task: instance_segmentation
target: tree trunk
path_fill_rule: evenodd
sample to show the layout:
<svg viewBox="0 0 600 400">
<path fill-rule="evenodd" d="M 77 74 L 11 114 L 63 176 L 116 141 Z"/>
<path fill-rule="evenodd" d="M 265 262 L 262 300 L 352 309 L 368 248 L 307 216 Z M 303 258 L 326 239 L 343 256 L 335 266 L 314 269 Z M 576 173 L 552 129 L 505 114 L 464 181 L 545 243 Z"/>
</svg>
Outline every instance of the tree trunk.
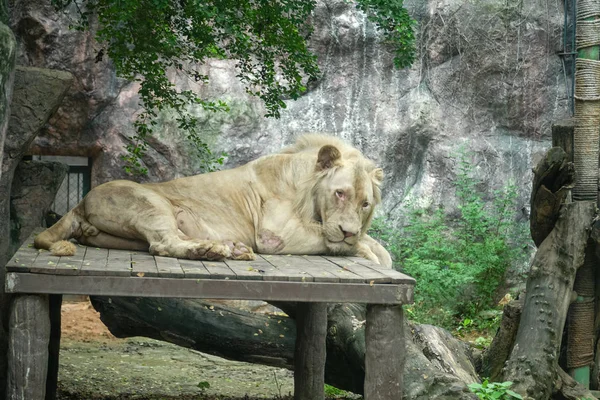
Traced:
<svg viewBox="0 0 600 400">
<path fill-rule="evenodd" d="M 488 378 L 492 381 L 502 381 L 503 371 L 504 366 L 512 351 L 518 330 L 522 311 L 522 301 L 514 301 L 505 305 L 503 311 L 503 315 L 500 326 L 490 346 L 483 354 L 480 375 Z"/>
<path fill-rule="evenodd" d="M 166 341 L 230 359 L 288 368 L 292 369 L 296 332 L 295 321 L 287 316 L 257 314 L 206 301 L 183 299 L 92 297 L 92 303 L 101 314 L 101 319 L 116 337 L 143 336 Z M 477 398 L 468 391 L 466 384 L 459 376 L 470 376 L 469 383 L 478 379 L 473 373 L 465 372 L 458 374 L 452 371 L 464 370 L 465 366 L 448 359 L 443 369 L 437 360 L 450 353 L 457 354 L 456 358 L 468 364 L 464 346 L 450 336 L 436 335 L 429 343 L 426 335 L 422 335 L 418 343 L 411 339 L 411 333 L 420 328 L 409 326 L 404 329 L 407 333 L 404 381 L 404 395 L 406 400 L 430 400 L 448 398 L 459 400 Z M 325 381 L 334 386 L 357 393 L 363 393 L 365 352 L 364 327 L 366 306 L 357 304 L 334 304 L 328 306 L 325 377 Z M 296 303 L 278 303 L 277 306 L 281 308 L 290 316 L 296 315 Z M 438 349 L 424 355 L 423 348 Z M 467 366 L 466 370 L 473 371 L 472 366 Z"/>
<path fill-rule="evenodd" d="M 514 390 L 535 399 L 549 399 L 554 387 L 548 383 L 556 381 L 559 377 L 558 357 L 568 308 L 573 296 L 573 285 L 578 268 L 583 264 L 591 223 L 594 219 L 596 206 L 595 202 L 577 202 L 563 205 L 555 227 L 539 247 L 531 267 L 527 285 L 525 302 L 514 348 L 506 365 L 504 379 L 515 382 Z"/>
</svg>

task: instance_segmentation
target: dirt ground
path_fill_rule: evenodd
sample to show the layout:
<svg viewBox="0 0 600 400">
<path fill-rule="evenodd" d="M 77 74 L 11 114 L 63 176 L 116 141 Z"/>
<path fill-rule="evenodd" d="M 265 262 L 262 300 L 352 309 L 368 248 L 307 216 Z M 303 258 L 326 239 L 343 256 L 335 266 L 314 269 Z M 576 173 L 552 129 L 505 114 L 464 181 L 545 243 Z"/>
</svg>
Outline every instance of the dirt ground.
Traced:
<svg viewBox="0 0 600 400">
<path fill-rule="evenodd" d="M 62 309 L 62 330 L 58 393 L 59 400 L 123 400 L 127 399 L 150 400 L 198 400 L 229 399 L 233 400 L 270 399 L 288 399 L 293 391 L 293 373 L 284 369 L 230 361 L 163 342 L 144 338 L 116 339 L 104 326 L 90 303 L 86 302 L 64 303 Z M 332 394 L 329 398 L 349 398 L 341 395 Z"/>
</svg>

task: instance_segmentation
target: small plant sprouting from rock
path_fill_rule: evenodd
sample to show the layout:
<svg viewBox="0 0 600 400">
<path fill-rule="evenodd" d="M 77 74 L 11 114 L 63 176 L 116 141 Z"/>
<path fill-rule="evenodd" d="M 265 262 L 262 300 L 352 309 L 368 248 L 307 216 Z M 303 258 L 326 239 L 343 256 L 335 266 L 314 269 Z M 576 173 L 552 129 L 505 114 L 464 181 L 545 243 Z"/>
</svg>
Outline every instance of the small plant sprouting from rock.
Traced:
<svg viewBox="0 0 600 400">
<path fill-rule="evenodd" d="M 203 392 L 207 389 L 209 389 L 211 385 L 210 384 L 210 383 L 206 381 L 202 381 L 198 383 L 197 386 Z"/>
<path fill-rule="evenodd" d="M 517 399 L 521 400 L 523 399 L 521 395 L 509 389 L 514 382 L 494 382 L 490 383 L 486 378 L 481 384 L 475 383 L 468 385 L 471 392 L 475 393 L 480 400 L 508 400 Z"/>
</svg>

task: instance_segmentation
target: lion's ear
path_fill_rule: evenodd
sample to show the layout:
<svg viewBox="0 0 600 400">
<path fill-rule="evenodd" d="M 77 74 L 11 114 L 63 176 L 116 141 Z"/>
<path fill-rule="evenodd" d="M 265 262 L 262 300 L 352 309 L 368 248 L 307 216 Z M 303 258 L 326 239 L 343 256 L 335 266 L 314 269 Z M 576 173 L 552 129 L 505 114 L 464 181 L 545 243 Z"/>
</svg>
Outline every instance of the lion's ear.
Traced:
<svg viewBox="0 0 600 400">
<path fill-rule="evenodd" d="M 319 171 L 331 168 L 336 165 L 339 165 L 339 161 L 341 160 L 341 154 L 339 150 L 335 146 L 331 145 L 324 145 L 319 151 L 317 160 L 316 169 Z"/>
<path fill-rule="evenodd" d="M 383 181 L 384 177 L 384 173 L 382 168 L 376 168 L 372 171 L 371 172 L 371 176 L 374 183 L 375 184 L 378 186 L 380 186 Z"/>
</svg>

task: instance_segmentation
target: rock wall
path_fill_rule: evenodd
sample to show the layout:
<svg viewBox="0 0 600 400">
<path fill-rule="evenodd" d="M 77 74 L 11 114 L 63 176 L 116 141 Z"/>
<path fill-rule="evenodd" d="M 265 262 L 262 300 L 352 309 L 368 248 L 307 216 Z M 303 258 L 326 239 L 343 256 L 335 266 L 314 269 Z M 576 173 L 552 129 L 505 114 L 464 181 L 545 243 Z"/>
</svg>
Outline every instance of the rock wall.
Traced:
<svg viewBox="0 0 600 400">
<path fill-rule="evenodd" d="M 386 173 L 383 210 L 392 219 L 400 218 L 407 201 L 452 203 L 455 157 L 462 145 L 475 152 L 474 167 L 490 191 L 514 179 L 521 189 L 520 200 L 526 215 L 532 167 L 538 154 L 550 145 L 551 122 L 568 115 L 561 63 L 557 55 L 562 28 L 562 11 L 559 3 L 538 0 L 506 2 L 502 0 L 408 0 L 407 5 L 418 22 L 418 60 L 410 69 L 394 70 L 390 47 L 381 42 L 374 26 L 346 0 L 319 1 L 312 20 L 316 28 L 311 44 L 319 59 L 323 77 L 296 101 L 289 101 L 280 119 L 264 119 L 264 107 L 257 99 L 247 97 L 236 78 L 233 62 L 215 61 L 204 66 L 211 81 L 207 87 L 192 87 L 188 81 L 179 81 L 181 87 L 189 87 L 210 98 L 223 98 L 229 101 L 232 112 L 225 114 L 208 114 L 198 110 L 206 141 L 217 151 L 227 151 L 226 169 L 279 149 L 300 134 L 309 131 L 327 132 L 347 139 L 383 166 Z M 94 62 L 100 46 L 88 34 L 68 30 L 69 17 L 33 0 L 14 0 L 11 11 L 11 24 L 19 40 L 19 64 L 67 70 L 74 74 L 75 80 L 60 108 L 43 130 L 33 146 L 34 151 L 45 154 L 85 155 L 93 158 L 93 185 L 112 179 L 126 177 L 122 169 L 123 148 L 133 131 L 132 122 L 138 110 L 137 85 L 115 78 L 109 59 Z M 147 180 L 169 179 L 198 172 L 199 166 L 188 143 L 179 137 L 172 117 L 165 113 L 161 118 L 161 132 L 152 140 L 152 148 L 144 160 L 150 171 Z"/>
<path fill-rule="evenodd" d="M 8 116 L 10 112 L 10 105 L 12 97 L 16 51 L 16 42 L 13 34 L 11 30 L 7 25 L 8 21 L 8 10 L 6 0 L 0 0 L 0 113 L 0 146 L 4 145 L 8 123 Z M 0 398 L 2 398 L 5 392 L 7 380 L 7 358 L 6 356 L 8 347 L 7 334 L 7 328 L 8 316 L 6 312 L 8 310 L 9 298 L 4 292 L 3 287 L 0 290 Z M 0 216 L 0 225 L 8 225 L 8 220 Z M 4 281 L 5 274 L 3 267 L 0 271 L 0 280 Z M 9 192 L 0 192 L 0 198 L 9 196 Z M 0 166 L 2 163 L 3 155 L 0 151 Z M 0 179 L 2 179 L 2 170 L 0 167 Z"/>
<path fill-rule="evenodd" d="M 53 201 L 55 195 L 68 172 L 68 165 L 56 162 L 21 161 L 16 168 L 12 182 L 10 203 L 11 213 L 11 241 L 8 253 L 13 255 L 18 248 L 31 234 L 35 228 L 44 226 L 45 217 Z"/>
</svg>

